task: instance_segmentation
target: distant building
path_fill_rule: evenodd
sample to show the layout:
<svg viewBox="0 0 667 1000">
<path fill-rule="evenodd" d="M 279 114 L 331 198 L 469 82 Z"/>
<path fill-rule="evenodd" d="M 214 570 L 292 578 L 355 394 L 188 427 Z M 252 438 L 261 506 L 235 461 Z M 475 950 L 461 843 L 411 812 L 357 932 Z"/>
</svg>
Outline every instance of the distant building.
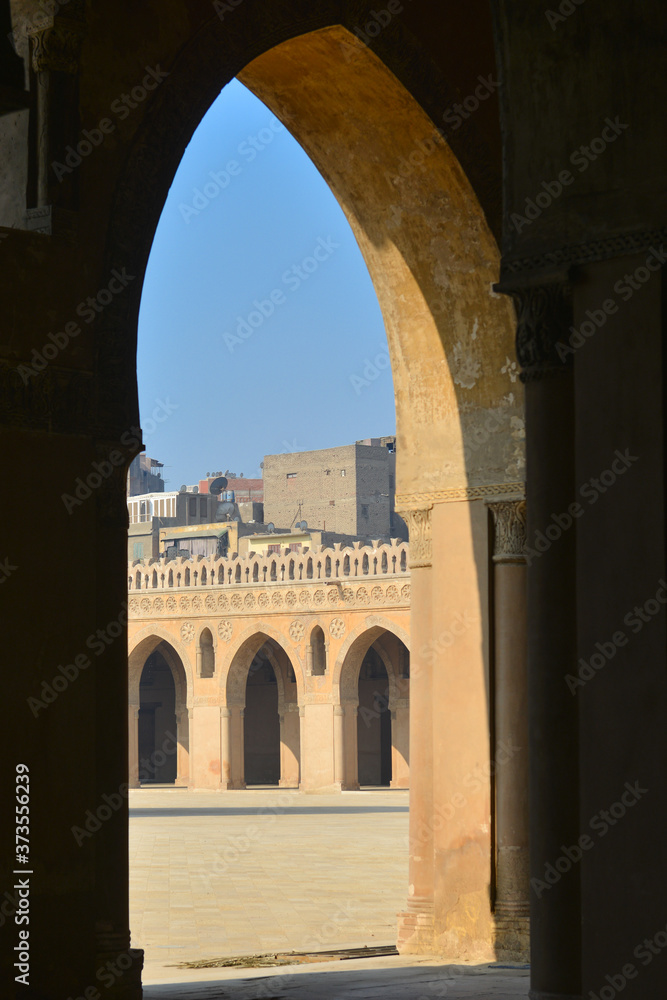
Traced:
<svg viewBox="0 0 667 1000">
<path fill-rule="evenodd" d="M 163 468 L 163 464 L 143 453 L 136 456 L 132 461 L 128 470 L 127 483 L 127 493 L 128 497 L 144 494 L 164 493 L 165 484 L 161 474 L 158 470 Z"/>
<path fill-rule="evenodd" d="M 239 476 L 226 470 L 225 472 L 213 473 L 208 474 L 206 478 L 199 481 L 199 493 L 208 493 L 210 485 L 215 479 L 224 476 L 229 480 L 226 489 L 235 493 L 235 499 L 237 503 L 251 502 L 262 503 L 264 496 L 264 482 L 262 478 L 252 479 Z"/>
<path fill-rule="evenodd" d="M 264 520 L 289 529 L 305 520 L 309 528 L 350 536 L 380 539 L 394 537 L 407 539 L 407 528 L 394 509 L 395 489 L 396 441 L 394 437 L 368 439 L 351 445 L 314 451 L 266 456 L 264 462 Z"/>
</svg>

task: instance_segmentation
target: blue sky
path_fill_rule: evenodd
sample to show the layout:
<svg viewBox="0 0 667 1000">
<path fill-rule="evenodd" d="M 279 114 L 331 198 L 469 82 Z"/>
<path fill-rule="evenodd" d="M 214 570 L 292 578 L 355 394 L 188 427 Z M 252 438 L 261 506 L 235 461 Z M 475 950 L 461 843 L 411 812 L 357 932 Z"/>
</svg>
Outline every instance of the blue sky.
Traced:
<svg viewBox="0 0 667 1000">
<path fill-rule="evenodd" d="M 156 234 L 146 274 L 139 321 L 138 368 L 141 413 L 147 454 L 164 462 L 168 490 L 196 482 L 209 471 L 228 470 L 257 476 L 264 454 L 329 447 L 396 431 L 392 376 L 387 367 L 368 385 L 353 384 L 353 376 L 362 377 L 367 360 L 381 354 L 386 363 L 386 334 L 374 290 L 356 241 L 334 196 L 303 150 L 260 101 L 234 80 L 210 108 L 186 150 L 169 193 Z M 178 407 L 156 428 L 148 418 L 160 399 Z"/>
</svg>

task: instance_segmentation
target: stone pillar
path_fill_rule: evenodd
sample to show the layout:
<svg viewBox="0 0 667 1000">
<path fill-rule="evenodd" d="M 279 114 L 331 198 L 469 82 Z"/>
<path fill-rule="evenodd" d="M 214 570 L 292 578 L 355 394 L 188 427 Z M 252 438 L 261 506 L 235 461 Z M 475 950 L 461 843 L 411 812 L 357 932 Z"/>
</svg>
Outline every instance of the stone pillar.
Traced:
<svg viewBox="0 0 667 1000">
<path fill-rule="evenodd" d="M 203 652 L 200 640 L 198 641 L 196 647 L 196 674 L 197 678 L 202 678 L 202 673 Z"/>
<path fill-rule="evenodd" d="M 231 725 L 231 788 L 236 789 L 242 789 L 246 788 L 245 779 L 244 746 L 244 720 L 245 710 L 243 706 L 235 705 L 230 707 L 232 713 L 230 721 Z"/>
<path fill-rule="evenodd" d="M 496 953 L 500 960 L 526 962 L 529 958 L 530 863 L 529 858 L 528 745 L 527 669 L 526 660 L 526 504 L 522 498 L 489 504 L 494 520 L 494 564 L 495 734 L 496 893 L 495 904 L 496 928 Z"/>
<path fill-rule="evenodd" d="M 577 499 L 574 457 L 574 396 L 572 364 L 561 360 L 556 346 L 559 341 L 567 343 L 572 320 L 571 290 L 564 276 L 547 284 L 522 288 L 498 288 L 512 293 L 518 314 L 517 353 L 525 386 L 527 441 L 527 636 L 530 797 L 530 876 L 543 882 L 546 866 L 561 858 L 562 845 L 576 844 L 582 831 L 579 816 L 579 743 L 577 703 L 564 681 L 566 674 L 576 672 L 576 521 L 561 529 L 553 515 L 563 515 Z M 574 869 L 543 892 L 531 891 L 531 997 L 537 1000 L 567 1000 L 581 995 L 581 914 L 580 870 Z"/>
<path fill-rule="evenodd" d="M 357 727 L 358 705 L 358 698 L 343 703 L 344 714 L 343 723 L 344 734 L 343 741 L 344 763 L 344 781 L 343 790 L 359 790 L 358 771 L 358 732 Z"/>
<path fill-rule="evenodd" d="M 231 722 L 232 710 L 228 707 L 221 707 L 221 776 L 221 789 L 226 790 L 232 788 L 232 760 L 231 737 Z"/>
<path fill-rule="evenodd" d="M 26 228 L 49 233 L 72 228 L 74 217 L 73 212 L 78 206 L 78 190 L 79 180 L 76 171 L 64 171 L 59 178 L 53 168 L 54 161 L 61 161 L 68 143 L 76 146 L 79 135 L 79 111 L 78 78 L 81 47 L 85 31 L 85 12 L 82 0 L 71 0 L 68 7 L 55 13 L 27 32 L 32 37 L 32 65 L 36 82 L 36 185 L 33 204 L 27 211 Z"/>
<path fill-rule="evenodd" d="M 298 788 L 300 779 L 300 762 L 299 758 L 300 732 L 299 706 L 295 703 L 285 703 L 280 712 L 280 750 L 281 766 L 279 783 L 280 787 Z"/>
<path fill-rule="evenodd" d="M 190 751 L 189 744 L 190 722 L 191 712 L 185 709 L 176 714 L 177 724 L 177 772 L 175 782 L 176 785 L 181 787 L 190 785 Z"/>
<path fill-rule="evenodd" d="M 128 783 L 131 788 L 140 788 L 139 773 L 139 736 L 138 731 L 139 721 L 139 705 L 134 704 L 130 704 L 128 710 L 129 732 L 128 777 Z"/>
<path fill-rule="evenodd" d="M 432 637 L 432 505 L 425 509 L 404 512 L 409 528 L 411 583 L 411 637 L 410 748 L 411 767 L 409 833 L 409 893 L 406 911 L 399 915 L 398 946 L 402 953 L 432 952 L 434 944 L 434 918 L 433 735 L 432 659 L 427 655 Z"/>
<path fill-rule="evenodd" d="M 391 787 L 400 788 L 409 788 L 409 699 L 396 699 L 391 708 L 392 764 L 392 772 Z"/>
<path fill-rule="evenodd" d="M 336 787 L 341 790 L 345 787 L 345 750 L 344 723 L 345 709 L 343 705 L 334 705 L 334 728 L 333 732 L 334 746 L 334 779 Z"/>
<path fill-rule="evenodd" d="M 312 676 L 313 670 L 313 649 L 311 643 L 307 643 L 306 648 L 306 672 L 307 676 Z"/>
</svg>

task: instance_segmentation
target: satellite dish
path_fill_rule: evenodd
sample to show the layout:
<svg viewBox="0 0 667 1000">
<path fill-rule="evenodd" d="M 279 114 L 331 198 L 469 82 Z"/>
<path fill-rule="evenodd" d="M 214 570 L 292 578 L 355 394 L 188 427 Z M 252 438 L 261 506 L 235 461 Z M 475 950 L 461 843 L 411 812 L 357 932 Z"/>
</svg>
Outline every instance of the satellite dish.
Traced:
<svg viewBox="0 0 667 1000">
<path fill-rule="evenodd" d="M 181 485 L 179 492 L 182 493 L 188 492 L 187 491 L 187 487 L 184 483 L 183 485 Z"/>
<path fill-rule="evenodd" d="M 275 525 L 273 522 L 269 522 L 266 527 L 268 532 L 271 533 L 275 531 Z"/>
<path fill-rule="evenodd" d="M 241 521 L 241 517 L 239 515 L 235 515 L 233 518 L 234 523 L 235 522 L 239 522 Z"/>
<path fill-rule="evenodd" d="M 308 528 L 307 520 L 306 522 L 305 520 L 301 522 L 301 530 L 305 532 Z"/>
<path fill-rule="evenodd" d="M 228 480 L 223 476 L 219 476 L 210 483 L 209 488 L 209 493 L 213 495 L 219 495 L 225 489 L 228 484 Z"/>
<path fill-rule="evenodd" d="M 235 508 L 235 504 L 230 501 L 225 501 L 218 504 L 217 513 L 217 517 L 224 517 L 227 519 L 230 515 L 234 514 Z"/>
</svg>

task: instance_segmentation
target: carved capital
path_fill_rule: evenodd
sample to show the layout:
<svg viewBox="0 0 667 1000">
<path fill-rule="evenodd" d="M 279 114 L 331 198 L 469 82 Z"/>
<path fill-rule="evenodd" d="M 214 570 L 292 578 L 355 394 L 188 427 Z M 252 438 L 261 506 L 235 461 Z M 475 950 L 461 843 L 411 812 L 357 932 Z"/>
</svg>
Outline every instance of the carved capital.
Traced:
<svg viewBox="0 0 667 1000">
<path fill-rule="evenodd" d="M 411 568 L 431 567 L 432 563 L 432 505 L 426 508 L 401 512 L 407 523 L 409 534 L 409 560 Z"/>
<path fill-rule="evenodd" d="M 85 24 L 84 25 L 83 4 L 77 0 L 70 0 L 70 7 L 67 12 L 50 17 L 38 25 L 29 28 L 27 32 L 32 37 L 32 65 L 35 72 L 50 71 L 61 72 L 71 75 L 77 75 L 79 68 L 79 59 Z"/>
<path fill-rule="evenodd" d="M 558 351 L 559 343 L 566 347 L 573 320 L 571 284 L 564 276 L 561 280 L 554 280 L 538 284 L 506 286 L 500 285 L 497 289 L 510 295 L 515 305 L 517 316 L 516 348 L 517 358 L 522 369 L 521 379 L 525 382 L 568 371 L 572 363 L 572 352 Z"/>
<path fill-rule="evenodd" d="M 494 547 L 493 562 L 525 562 L 526 530 L 526 500 L 511 500 L 489 504 L 494 520 Z"/>
</svg>

